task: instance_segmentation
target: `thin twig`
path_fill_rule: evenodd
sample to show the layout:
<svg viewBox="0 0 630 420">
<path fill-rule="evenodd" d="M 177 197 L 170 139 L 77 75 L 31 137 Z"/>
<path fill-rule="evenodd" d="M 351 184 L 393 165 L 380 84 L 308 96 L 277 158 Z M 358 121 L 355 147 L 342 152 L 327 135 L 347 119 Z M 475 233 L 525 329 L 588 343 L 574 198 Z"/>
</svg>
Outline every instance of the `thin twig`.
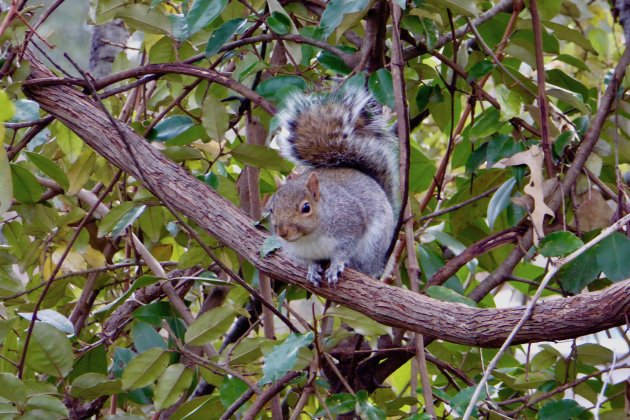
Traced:
<svg viewBox="0 0 630 420">
<path fill-rule="evenodd" d="M 532 27 L 534 34 L 535 51 L 537 72 L 538 100 L 537 100 L 540 112 L 541 123 L 542 145 L 547 172 L 547 178 L 552 179 L 555 175 L 555 168 L 554 168 L 549 136 L 547 100 L 545 89 L 545 73 L 543 51 L 542 30 L 537 4 L 537 0 L 530 0 L 530 11 L 532 19 Z"/>
<path fill-rule="evenodd" d="M 542 293 L 549 282 L 562 266 L 566 265 L 573 260 L 627 223 L 630 219 L 630 213 L 617 222 L 605 229 L 596 237 L 566 257 L 558 260 L 550 269 L 542 280 L 534 296 L 527 306 L 521 318 L 485 370 L 482 378 L 477 386 L 463 417 L 465 420 L 469 418 L 483 388 L 499 360 L 507 349 L 518 332 L 530 317 L 535 306 Z"/>
</svg>

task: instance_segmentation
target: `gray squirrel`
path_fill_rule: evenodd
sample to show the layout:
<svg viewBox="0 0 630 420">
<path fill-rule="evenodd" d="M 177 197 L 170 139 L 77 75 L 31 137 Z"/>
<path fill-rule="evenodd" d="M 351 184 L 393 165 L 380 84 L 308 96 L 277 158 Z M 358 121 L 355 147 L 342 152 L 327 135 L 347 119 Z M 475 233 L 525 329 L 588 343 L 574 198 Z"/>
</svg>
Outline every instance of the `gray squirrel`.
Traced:
<svg viewBox="0 0 630 420">
<path fill-rule="evenodd" d="M 284 108 L 279 114 L 279 133 L 276 137 L 282 156 L 306 168 L 302 174 L 290 177 L 271 199 L 268 206 L 273 231 L 280 239 L 284 249 L 295 259 L 308 264 L 308 280 L 316 286 L 320 286 L 323 274 L 329 285 L 334 286 L 346 266 L 374 277 L 382 276 L 387 262 L 387 253 L 394 234 L 400 207 L 398 141 L 371 95 L 364 89 L 351 87 L 326 95 L 294 93 L 286 100 Z M 325 271 L 322 264 L 330 260 L 330 265 Z"/>
</svg>

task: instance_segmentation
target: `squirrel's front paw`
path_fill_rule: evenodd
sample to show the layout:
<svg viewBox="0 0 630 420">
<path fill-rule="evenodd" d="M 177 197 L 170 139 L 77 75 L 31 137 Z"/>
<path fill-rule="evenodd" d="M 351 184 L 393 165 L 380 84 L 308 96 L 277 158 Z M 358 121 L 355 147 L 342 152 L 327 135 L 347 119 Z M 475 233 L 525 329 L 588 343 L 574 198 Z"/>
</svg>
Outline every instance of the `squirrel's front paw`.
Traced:
<svg viewBox="0 0 630 420">
<path fill-rule="evenodd" d="M 308 267 L 307 280 L 314 285 L 318 287 L 321 285 L 321 284 L 323 269 L 321 265 L 317 263 L 311 263 Z"/>
<path fill-rule="evenodd" d="M 331 261 L 329 268 L 325 271 L 326 280 L 330 286 L 335 286 L 338 282 L 339 276 L 343 271 L 345 267 L 345 263 L 342 261 Z"/>
</svg>

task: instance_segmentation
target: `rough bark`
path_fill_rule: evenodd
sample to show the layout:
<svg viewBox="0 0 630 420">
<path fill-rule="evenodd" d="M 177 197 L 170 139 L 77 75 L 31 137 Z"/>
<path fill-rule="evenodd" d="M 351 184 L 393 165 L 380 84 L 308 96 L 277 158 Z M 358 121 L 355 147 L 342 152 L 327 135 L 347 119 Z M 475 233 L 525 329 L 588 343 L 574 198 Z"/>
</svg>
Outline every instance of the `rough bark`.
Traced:
<svg viewBox="0 0 630 420">
<path fill-rule="evenodd" d="M 52 115 L 78 134 L 90 146 L 109 161 L 131 175 L 159 197 L 170 202 L 171 206 L 194 221 L 227 246 L 232 248 L 263 272 L 360 312 L 384 324 L 409 330 L 431 337 L 463 344 L 493 347 L 501 344 L 521 317 L 525 307 L 502 309 L 481 309 L 437 300 L 399 288 L 390 286 L 348 269 L 336 289 L 313 287 L 305 278 L 307 272 L 281 253 L 260 259 L 259 250 L 268 234 L 255 228 L 247 216 L 228 201 L 164 156 L 147 142 L 122 123 L 118 124 L 125 135 L 125 140 L 120 137 L 108 118 L 93 101 L 84 94 L 68 86 L 45 86 L 31 85 L 24 89 L 26 94 Z M 630 281 L 626 280 L 603 291 L 545 302 L 536 306 L 532 318 L 517 335 L 515 343 L 556 340 L 571 338 L 599 331 L 623 324 L 630 309 Z M 28 52 L 27 57 L 31 62 L 32 78 L 51 78 L 50 72 Z"/>
</svg>

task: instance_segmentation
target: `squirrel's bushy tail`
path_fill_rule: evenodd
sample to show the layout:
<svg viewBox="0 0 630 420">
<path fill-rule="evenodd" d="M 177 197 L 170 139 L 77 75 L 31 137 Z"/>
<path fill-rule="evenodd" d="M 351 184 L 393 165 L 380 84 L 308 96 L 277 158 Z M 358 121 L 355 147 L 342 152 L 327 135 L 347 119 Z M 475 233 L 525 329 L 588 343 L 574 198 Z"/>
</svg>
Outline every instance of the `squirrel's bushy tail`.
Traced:
<svg viewBox="0 0 630 420">
<path fill-rule="evenodd" d="M 347 167 L 359 170 L 374 178 L 385 191 L 397 216 L 400 206 L 398 141 L 382 114 L 377 108 L 375 99 L 363 88 L 345 88 L 328 95 L 307 95 L 300 93 L 294 94 L 288 98 L 283 109 L 279 114 L 279 132 L 277 139 L 282 155 L 298 164 L 310 167 Z"/>
</svg>

